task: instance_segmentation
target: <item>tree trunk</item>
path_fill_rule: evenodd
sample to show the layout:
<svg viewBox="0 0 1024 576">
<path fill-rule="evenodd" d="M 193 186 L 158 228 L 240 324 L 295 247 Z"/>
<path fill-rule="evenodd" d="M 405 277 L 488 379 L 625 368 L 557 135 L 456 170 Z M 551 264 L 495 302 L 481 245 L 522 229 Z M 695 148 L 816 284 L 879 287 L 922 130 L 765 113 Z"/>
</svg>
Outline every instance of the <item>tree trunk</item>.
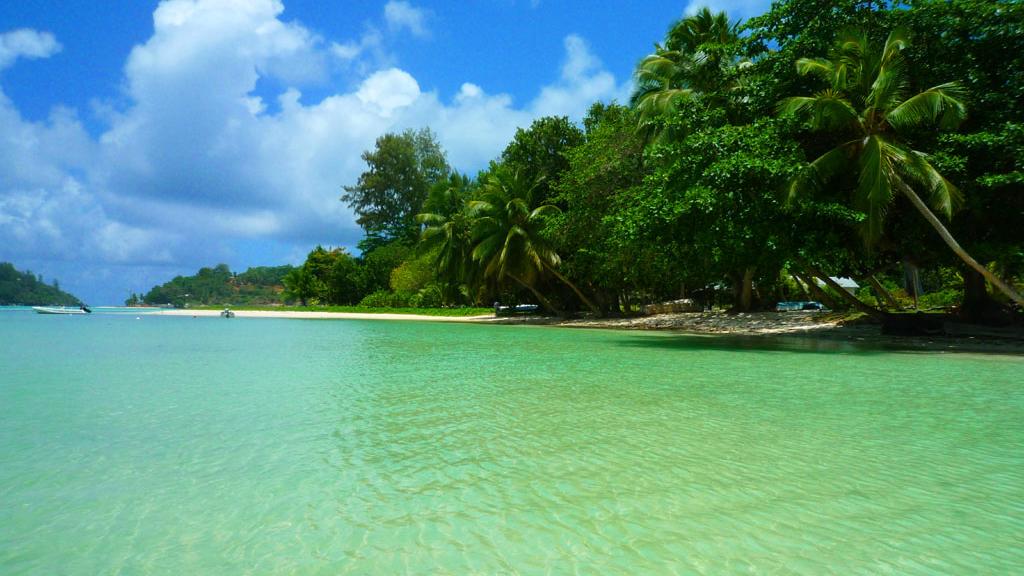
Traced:
<svg viewBox="0 0 1024 576">
<path fill-rule="evenodd" d="M 821 289 L 808 273 L 802 273 L 792 272 L 807 288 L 816 298 L 829 308 L 834 310 L 837 309 L 837 303 L 828 293 Z"/>
<path fill-rule="evenodd" d="M 807 292 L 807 289 L 805 289 L 803 281 L 798 278 L 796 274 L 791 272 L 790 275 L 794 280 L 796 284 L 797 288 L 799 292 L 796 296 L 803 300 L 810 300 L 810 297 Z"/>
<path fill-rule="evenodd" d="M 880 318 L 884 316 L 883 312 L 866 304 L 848 292 L 830 277 L 819 270 L 812 266 L 807 266 L 808 271 L 814 276 L 818 277 L 828 286 L 842 298 L 851 304 L 858 310 L 876 318 Z"/>
<path fill-rule="evenodd" d="M 607 292 L 602 292 L 601 303 L 602 313 L 606 316 L 616 316 L 620 315 L 619 300 L 617 291 L 609 293 Z"/>
<path fill-rule="evenodd" d="M 963 272 L 964 296 L 961 308 L 961 314 L 964 319 L 972 323 L 996 325 L 1001 325 L 1012 321 L 1012 317 L 1006 308 L 991 298 L 986 288 L 985 278 L 971 268 L 965 268 Z"/>
<path fill-rule="evenodd" d="M 545 262 L 543 266 L 550 271 L 561 281 L 572 289 L 581 300 L 591 311 L 593 313 L 600 316 L 602 311 L 589 299 L 571 282 L 554 268 Z"/>
<path fill-rule="evenodd" d="M 532 285 L 528 284 L 517 277 L 509 274 L 509 277 L 522 286 L 528 289 L 538 300 L 545 308 L 559 316 L 564 317 L 564 313 L 556 307 L 534 287 Z"/>
<path fill-rule="evenodd" d="M 740 310 L 745 312 L 750 310 L 752 298 L 752 282 L 755 270 L 755 267 L 747 267 L 743 272 L 738 297 L 738 306 Z"/>
<path fill-rule="evenodd" d="M 904 282 L 907 293 L 911 295 L 913 302 L 913 308 L 916 312 L 919 308 L 918 299 L 923 290 L 920 279 L 919 270 L 917 266 L 908 260 L 903 260 L 904 276 Z"/>
<path fill-rule="evenodd" d="M 898 187 L 937 232 L 950 249 L 968 265 L 979 273 L 994 286 L 1018 305 L 1024 306 L 1024 298 L 992 272 L 972 258 L 956 241 L 941 222 L 913 190 L 907 185 L 898 179 L 896 179 Z"/>
<path fill-rule="evenodd" d="M 894 297 L 877 279 L 874 274 L 870 274 L 865 278 L 869 284 L 879 297 L 885 302 L 887 306 L 894 310 L 900 310 L 901 308 L 899 304 Z"/>
</svg>

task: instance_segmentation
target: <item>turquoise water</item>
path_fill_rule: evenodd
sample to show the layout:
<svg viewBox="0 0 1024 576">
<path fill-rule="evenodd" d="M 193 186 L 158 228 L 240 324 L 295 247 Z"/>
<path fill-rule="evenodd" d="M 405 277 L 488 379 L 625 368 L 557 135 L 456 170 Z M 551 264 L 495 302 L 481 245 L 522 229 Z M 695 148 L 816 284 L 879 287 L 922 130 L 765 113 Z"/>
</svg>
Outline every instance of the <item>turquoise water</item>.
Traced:
<svg viewBox="0 0 1024 576">
<path fill-rule="evenodd" d="M 0 574 L 373 574 L 616 573 L 745 574 L 1003 574 L 1024 572 L 1024 361 L 1019 357 L 891 352 L 801 341 L 753 341 L 643 333 L 429 323 L 109 316 L 71 317 L 0 313 Z"/>
<path fill-rule="evenodd" d="M 138 315 L 155 313 L 167 309 L 156 307 L 144 307 L 104 306 L 90 306 L 89 308 L 93 314 L 131 314 Z M 33 306 L 0 306 L 0 314 L 15 312 L 33 312 Z M 50 306 L 60 308 L 76 309 L 79 307 L 73 306 Z"/>
</svg>

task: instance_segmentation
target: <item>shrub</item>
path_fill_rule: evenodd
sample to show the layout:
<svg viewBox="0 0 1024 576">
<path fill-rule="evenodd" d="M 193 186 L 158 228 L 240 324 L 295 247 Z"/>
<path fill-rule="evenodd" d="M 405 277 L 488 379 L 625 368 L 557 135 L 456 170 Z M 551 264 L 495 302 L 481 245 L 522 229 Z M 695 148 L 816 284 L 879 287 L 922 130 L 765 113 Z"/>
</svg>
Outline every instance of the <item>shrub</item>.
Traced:
<svg viewBox="0 0 1024 576">
<path fill-rule="evenodd" d="M 375 308 L 402 308 L 411 306 L 410 301 L 413 295 L 406 293 L 397 293 L 384 290 L 378 290 L 366 296 L 359 302 L 359 306 Z"/>
<path fill-rule="evenodd" d="M 919 308 L 923 309 L 940 308 L 948 308 L 959 305 L 962 301 L 963 297 L 962 291 L 957 289 L 948 288 L 938 291 L 924 294 L 919 297 Z"/>
<path fill-rule="evenodd" d="M 423 308 L 438 308 L 443 306 L 443 292 L 440 286 L 436 283 L 432 283 L 421 289 L 410 299 L 410 305 L 414 307 Z"/>
</svg>

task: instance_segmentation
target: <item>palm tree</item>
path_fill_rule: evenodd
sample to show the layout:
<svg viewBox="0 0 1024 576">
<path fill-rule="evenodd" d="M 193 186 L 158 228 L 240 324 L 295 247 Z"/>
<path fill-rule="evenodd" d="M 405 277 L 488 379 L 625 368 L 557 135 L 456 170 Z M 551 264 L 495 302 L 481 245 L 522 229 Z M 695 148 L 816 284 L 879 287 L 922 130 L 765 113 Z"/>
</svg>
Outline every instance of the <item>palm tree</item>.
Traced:
<svg viewBox="0 0 1024 576">
<path fill-rule="evenodd" d="M 786 98 L 778 104 L 778 114 L 807 116 L 811 129 L 842 135 L 842 143 L 812 162 L 792 181 L 788 191 L 789 201 L 802 193 L 821 189 L 826 183 L 840 176 L 856 174 L 857 183 L 853 193 L 853 205 L 867 215 L 863 230 L 865 241 L 870 245 L 879 239 L 883 231 L 885 216 L 897 192 L 905 196 L 961 259 L 1018 304 L 1024 305 L 1024 299 L 998 277 L 971 257 L 958 243 L 914 189 L 916 187 L 925 192 L 932 207 L 948 218 L 961 198 L 958 190 L 938 172 L 925 154 L 910 147 L 901 137 L 909 131 L 925 128 L 954 129 L 966 118 L 965 93 L 958 83 L 948 82 L 908 97 L 910 83 L 908 65 L 901 53 L 910 43 L 902 30 L 892 30 L 881 52 L 874 51 L 862 31 L 848 30 L 841 33 L 829 58 L 802 58 L 795 63 L 799 74 L 820 76 L 829 86 L 812 96 Z"/>
<path fill-rule="evenodd" d="M 285 298 L 290 300 L 298 299 L 301 306 L 305 307 L 310 299 L 316 298 L 318 294 L 322 293 L 324 287 L 321 281 L 304 265 L 293 269 L 283 277 L 282 281 L 285 287 L 284 294 Z"/>
<path fill-rule="evenodd" d="M 709 98 L 713 101 L 737 86 L 728 79 L 727 68 L 738 63 L 729 57 L 729 49 L 738 39 L 739 22 L 730 22 L 725 11 L 714 14 L 706 7 L 695 14 L 677 21 L 668 31 L 664 45 L 655 43 L 655 52 L 642 59 L 635 70 L 636 87 L 629 102 L 638 113 L 639 127 L 650 132 L 656 138 L 662 135 L 656 123 L 656 119 L 675 109 L 680 103 L 702 97 Z"/>
<path fill-rule="evenodd" d="M 449 301 L 454 301 L 460 288 L 472 281 L 471 255 L 472 251 L 472 220 L 468 212 L 469 180 L 466 176 L 452 174 L 447 182 L 442 182 L 432 187 L 424 206 L 424 212 L 417 215 L 416 219 L 423 227 L 421 234 L 422 245 L 428 249 L 437 247 L 437 253 L 434 264 L 439 276 L 446 285 L 445 296 Z"/>
<path fill-rule="evenodd" d="M 499 283 L 508 278 L 530 291 L 544 307 L 558 314 L 562 313 L 536 287 L 537 278 L 545 272 L 549 272 L 572 289 L 584 304 L 593 312 L 599 313 L 598 309 L 576 286 L 557 270 L 561 258 L 540 232 L 546 218 L 561 212 L 556 206 L 546 204 L 534 206 L 535 194 L 542 179 L 528 179 L 520 172 L 501 166 L 496 169 L 483 184 L 481 198 L 469 203 L 469 215 L 474 218 L 473 236 L 476 243 L 471 256 L 483 267 L 483 275 Z"/>
</svg>

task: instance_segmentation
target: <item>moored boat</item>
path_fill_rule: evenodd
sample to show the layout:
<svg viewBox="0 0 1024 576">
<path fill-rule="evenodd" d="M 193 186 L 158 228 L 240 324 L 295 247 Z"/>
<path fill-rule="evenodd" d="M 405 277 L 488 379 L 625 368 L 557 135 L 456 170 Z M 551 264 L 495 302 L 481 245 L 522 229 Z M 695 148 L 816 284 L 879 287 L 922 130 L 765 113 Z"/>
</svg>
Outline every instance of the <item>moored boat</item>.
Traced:
<svg viewBox="0 0 1024 576">
<path fill-rule="evenodd" d="M 35 306 L 31 309 L 40 314 L 50 314 L 73 315 L 83 315 L 91 313 L 91 310 L 84 305 L 78 308 L 60 307 Z"/>
</svg>

